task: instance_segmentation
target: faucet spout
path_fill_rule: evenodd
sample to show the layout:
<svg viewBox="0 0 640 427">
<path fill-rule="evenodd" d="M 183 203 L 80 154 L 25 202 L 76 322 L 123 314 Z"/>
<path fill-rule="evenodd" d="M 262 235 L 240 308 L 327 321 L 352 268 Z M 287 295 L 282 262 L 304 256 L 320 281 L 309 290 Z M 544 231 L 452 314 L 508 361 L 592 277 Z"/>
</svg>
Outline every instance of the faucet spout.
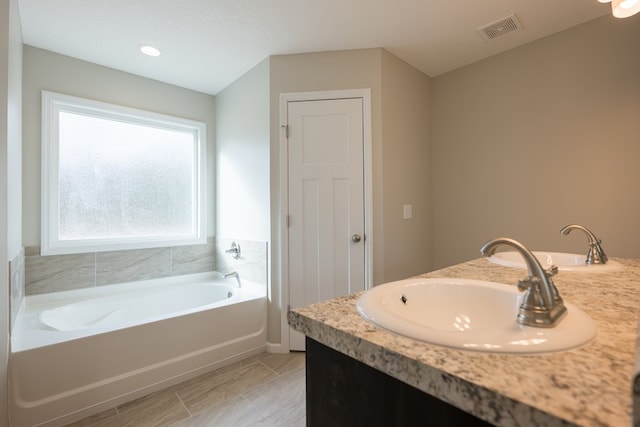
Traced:
<svg viewBox="0 0 640 427">
<path fill-rule="evenodd" d="M 481 253 L 486 257 L 493 255 L 500 246 L 510 246 L 519 252 L 523 257 L 528 269 L 529 276 L 532 277 L 546 278 L 545 271 L 533 253 L 521 243 L 513 239 L 504 237 L 494 239 L 484 244 L 481 249 Z"/>
<path fill-rule="evenodd" d="M 519 291 L 524 291 L 524 295 L 519 309 L 517 318 L 518 322 L 524 325 L 538 327 L 554 327 L 567 312 L 563 302 L 551 277 L 557 273 L 557 267 L 553 266 L 546 271 L 532 252 L 521 243 L 513 239 L 504 237 L 491 240 L 482 246 L 481 253 L 487 257 L 493 255 L 500 246 L 510 246 L 520 253 L 524 259 L 528 269 L 528 277 L 521 280 L 517 283 Z"/>
<path fill-rule="evenodd" d="M 562 235 L 567 235 L 574 229 L 578 229 L 584 232 L 587 236 L 589 247 L 589 251 L 586 258 L 586 264 L 590 265 L 597 264 L 604 264 L 609 260 L 601 245 L 602 240 L 597 238 L 592 231 L 583 226 L 576 224 L 571 224 L 564 227 L 560 230 Z"/>
<path fill-rule="evenodd" d="M 237 282 L 238 286 L 238 288 L 241 288 L 241 283 L 239 275 L 237 271 L 233 271 L 223 275 L 223 276 L 225 279 L 230 278 L 235 278 Z"/>
</svg>

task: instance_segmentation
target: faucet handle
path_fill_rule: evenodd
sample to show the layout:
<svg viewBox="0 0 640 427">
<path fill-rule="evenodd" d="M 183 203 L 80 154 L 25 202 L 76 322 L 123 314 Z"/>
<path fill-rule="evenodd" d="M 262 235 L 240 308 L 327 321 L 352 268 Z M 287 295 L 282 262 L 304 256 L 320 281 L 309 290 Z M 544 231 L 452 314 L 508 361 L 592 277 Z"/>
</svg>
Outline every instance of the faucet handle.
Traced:
<svg viewBox="0 0 640 427">
<path fill-rule="evenodd" d="M 231 254 L 234 259 L 236 259 L 240 258 L 241 254 L 241 249 L 239 244 L 237 241 L 233 241 L 231 245 L 230 249 L 225 250 L 225 252 Z"/>
<path fill-rule="evenodd" d="M 530 288 L 534 283 L 533 282 L 532 277 L 529 277 L 522 279 L 517 282 L 517 287 L 519 291 L 524 292 Z"/>
<path fill-rule="evenodd" d="M 557 274 L 558 274 L 558 268 L 556 265 L 552 265 L 551 267 L 545 270 L 545 274 L 547 277 L 551 277 Z"/>
<path fill-rule="evenodd" d="M 601 246 L 602 240 L 598 239 L 594 242 L 589 244 L 590 247 L 587 255 L 586 262 L 588 265 L 595 264 L 604 264 L 608 261 L 608 257 Z"/>
</svg>

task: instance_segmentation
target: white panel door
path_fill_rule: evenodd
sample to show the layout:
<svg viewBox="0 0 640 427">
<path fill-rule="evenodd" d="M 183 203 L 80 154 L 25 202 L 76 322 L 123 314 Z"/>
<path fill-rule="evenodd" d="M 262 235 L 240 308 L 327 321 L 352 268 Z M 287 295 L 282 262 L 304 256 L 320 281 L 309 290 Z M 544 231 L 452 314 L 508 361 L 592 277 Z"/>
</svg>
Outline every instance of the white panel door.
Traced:
<svg viewBox="0 0 640 427">
<path fill-rule="evenodd" d="M 363 290 L 365 286 L 365 256 L 364 169 L 363 102 L 361 98 L 347 99 L 304 101 L 289 101 L 287 108 L 288 125 L 289 251 L 289 268 L 290 306 L 294 308 Z M 290 349 L 295 350 L 304 350 L 304 336 L 290 329 Z"/>
</svg>

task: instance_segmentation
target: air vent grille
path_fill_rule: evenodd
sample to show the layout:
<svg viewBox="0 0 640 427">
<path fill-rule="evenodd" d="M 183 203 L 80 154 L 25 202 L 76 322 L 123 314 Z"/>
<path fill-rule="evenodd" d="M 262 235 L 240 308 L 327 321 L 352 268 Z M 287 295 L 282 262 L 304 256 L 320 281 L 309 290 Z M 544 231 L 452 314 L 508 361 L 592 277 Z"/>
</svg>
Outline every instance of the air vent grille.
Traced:
<svg viewBox="0 0 640 427">
<path fill-rule="evenodd" d="M 486 25 L 477 28 L 477 30 L 482 37 L 487 41 L 495 40 L 508 34 L 520 30 L 522 27 L 515 14 L 513 13 L 501 19 Z"/>
</svg>

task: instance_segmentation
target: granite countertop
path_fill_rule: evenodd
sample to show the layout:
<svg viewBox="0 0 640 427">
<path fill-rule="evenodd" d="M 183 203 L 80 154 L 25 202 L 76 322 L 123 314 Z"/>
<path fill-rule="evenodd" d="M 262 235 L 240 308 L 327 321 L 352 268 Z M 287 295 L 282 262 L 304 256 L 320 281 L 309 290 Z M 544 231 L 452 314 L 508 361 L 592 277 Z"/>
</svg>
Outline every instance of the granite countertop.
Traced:
<svg viewBox="0 0 640 427">
<path fill-rule="evenodd" d="M 553 278 L 562 298 L 590 315 L 597 324 L 598 334 L 594 341 L 580 348 L 562 352 L 537 355 L 509 355 L 484 353 L 443 347 L 418 341 L 382 330 L 359 316 L 355 306 L 359 293 L 292 310 L 288 315 L 290 326 L 311 338 L 495 425 L 502 426 L 574 425 L 579 426 L 631 426 L 633 417 L 632 381 L 635 374 L 638 323 L 640 308 L 640 260 L 614 258 L 625 266 L 624 270 L 607 273 L 578 273 L 562 271 Z M 478 279 L 513 284 L 526 275 L 526 270 L 498 266 L 483 258 L 422 275 L 419 277 L 446 277 Z"/>
</svg>

